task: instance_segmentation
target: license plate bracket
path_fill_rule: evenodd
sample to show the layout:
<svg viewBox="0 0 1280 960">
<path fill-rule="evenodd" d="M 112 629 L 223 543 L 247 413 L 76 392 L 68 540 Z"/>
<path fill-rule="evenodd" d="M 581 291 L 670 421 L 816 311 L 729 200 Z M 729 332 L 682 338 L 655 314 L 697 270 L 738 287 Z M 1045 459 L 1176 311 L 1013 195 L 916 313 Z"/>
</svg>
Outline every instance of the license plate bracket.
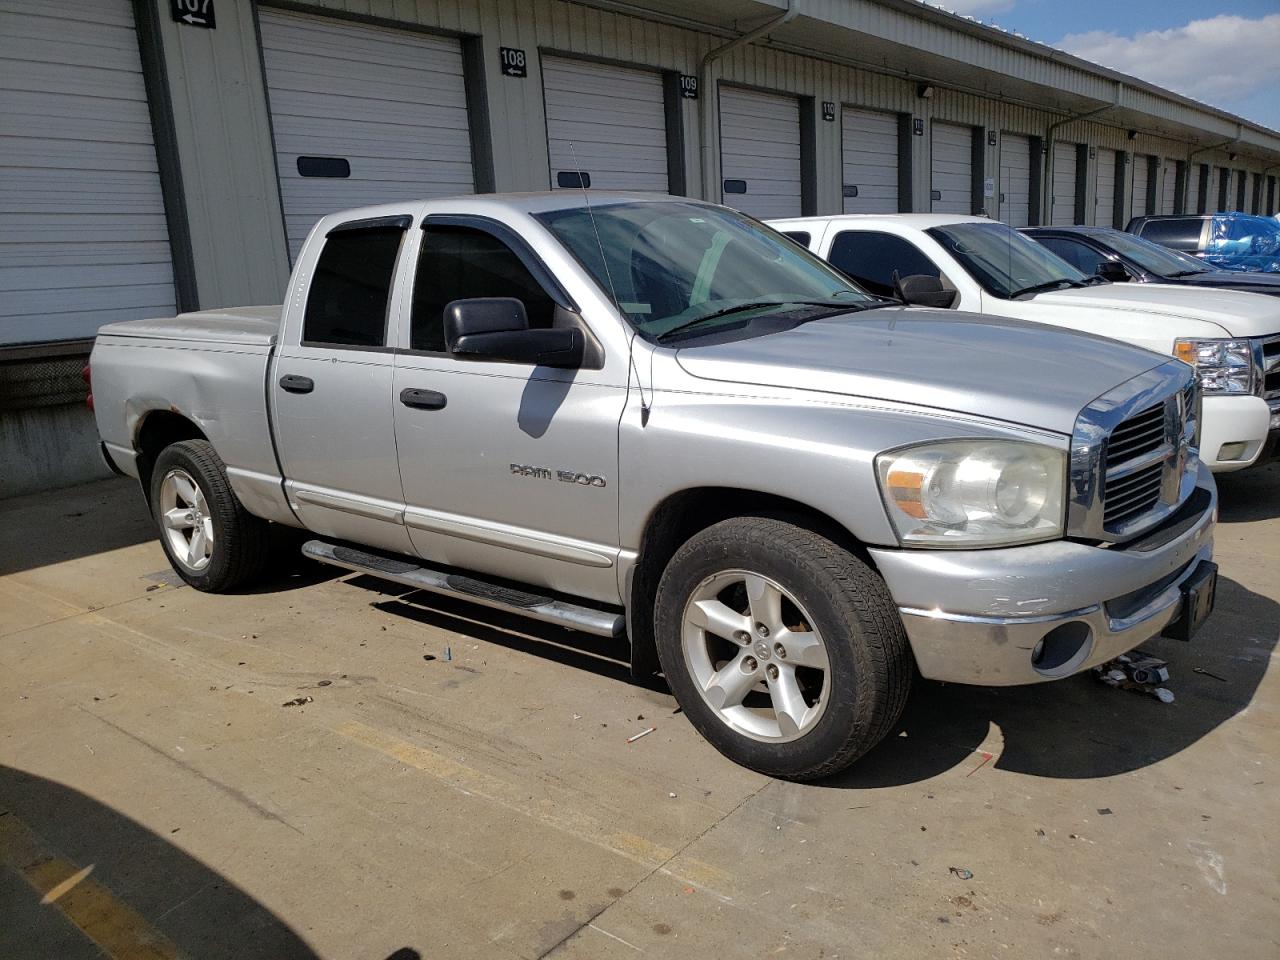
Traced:
<svg viewBox="0 0 1280 960">
<path fill-rule="evenodd" d="M 1182 602 L 1180 616 L 1163 631 L 1164 636 L 1188 642 L 1200 628 L 1211 613 L 1215 606 L 1218 566 L 1210 560 L 1200 562 L 1192 574 L 1181 586 Z"/>
</svg>

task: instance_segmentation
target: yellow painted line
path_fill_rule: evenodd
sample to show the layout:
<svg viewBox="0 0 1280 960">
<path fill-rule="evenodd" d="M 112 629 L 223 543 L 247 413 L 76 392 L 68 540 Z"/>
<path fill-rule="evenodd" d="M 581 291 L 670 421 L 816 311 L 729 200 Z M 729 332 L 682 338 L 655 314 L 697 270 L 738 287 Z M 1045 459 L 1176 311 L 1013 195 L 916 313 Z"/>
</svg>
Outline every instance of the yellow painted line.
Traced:
<svg viewBox="0 0 1280 960">
<path fill-rule="evenodd" d="M 339 735 L 430 775 L 461 792 L 489 800 L 551 827 L 651 868 L 662 868 L 676 855 L 675 851 L 633 833 L 615 829 L 584 813 L 550 801 L 536 802 L 528 798 L 528 792 L 489 774 L 476 770 L 440 753 L 404 740 L 356 721 L 348 721 L 334 728 Z M 696 860 L 680 857 L 678 870 L 661 870 L 688 884 L 703 888 L 725 900 L 730 899 L 714 888 L 731 886 L 731 878 L 723 871 Z"/>
<path fill-rule="evenodd" d="M 144 918 L 91 877 L 93 865 L 81 867 L 54 852 L 35 832 L 11 812 L 0 817 L 0 862 L 16 871 L 39 896 L 41 905 L 55 908 L 113 960 L 176 960 L 180 955 L 175 945 L 147 923 Z"/>
</svg>

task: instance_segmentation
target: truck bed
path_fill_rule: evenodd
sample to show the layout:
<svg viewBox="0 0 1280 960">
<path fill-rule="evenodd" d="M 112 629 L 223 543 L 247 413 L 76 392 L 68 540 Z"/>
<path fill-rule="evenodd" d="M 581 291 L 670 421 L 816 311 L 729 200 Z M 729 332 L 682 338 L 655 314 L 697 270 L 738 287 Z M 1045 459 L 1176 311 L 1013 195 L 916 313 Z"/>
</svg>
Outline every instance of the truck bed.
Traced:
<svg viewBox="0 0 1280 960">
<path fill-rule="evenodd" d="M 251 345 L 269 347 L 274 345 L 277 339 L 282 313 L 281 305 L 263 305 L 188 312 L 172 317 L 119 322 L 105 325 L 99 331 L 99 337 L 126 337 L 208 343 Z"/>
</svg>

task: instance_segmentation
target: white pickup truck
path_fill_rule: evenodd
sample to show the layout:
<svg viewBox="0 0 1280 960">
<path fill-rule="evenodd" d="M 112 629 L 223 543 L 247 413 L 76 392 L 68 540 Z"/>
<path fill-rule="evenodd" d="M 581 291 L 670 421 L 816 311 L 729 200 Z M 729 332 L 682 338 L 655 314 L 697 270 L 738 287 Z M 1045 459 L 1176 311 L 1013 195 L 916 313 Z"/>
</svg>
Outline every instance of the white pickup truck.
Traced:
<svg viewBox="0 0 1280 960">
<path fill-rule="evenodd" d="M 1214 473 L 1235 471 L 1270 459 L 1280 441 L 1280 381 L 1280 374 L 1267 373 L 1266 362 L 1280 352 L 1280 305 L 1275 298 L 1237 291 L 1191 289 L 1174 285 L 1109 283 L 1102 276 L 1089 276 L 1007 225 L 980 217 L 932 214 L 844 215 L 770 221 L 770 225 L 818 254 L 873 294 L 904 296 L 909 302 L 1066 327 L 1127 342 L 1182 359 L 1196 367 L 1203 393 L 1201 457 Z M 895 286 L 895 274 L 905 283 Z M 935 278 L 938 284 L 915 278 Z"/>
</svg>

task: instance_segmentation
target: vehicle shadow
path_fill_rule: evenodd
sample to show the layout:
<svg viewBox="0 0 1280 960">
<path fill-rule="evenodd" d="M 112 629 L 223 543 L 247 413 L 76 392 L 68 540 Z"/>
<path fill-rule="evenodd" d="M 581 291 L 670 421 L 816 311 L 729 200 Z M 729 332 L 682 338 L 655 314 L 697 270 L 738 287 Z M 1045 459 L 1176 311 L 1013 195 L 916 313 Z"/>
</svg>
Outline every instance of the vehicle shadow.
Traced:
<svg viewBox="0 0 1280 960">
<path fill-rule="evenodd" d="M 18 769 L 0 765 L 0 868 L 0 909 L 0 956 L 16 958 L 59 957 L 65 960 L 103 956 L 89 935 L 107 936 L 116 955 L 168 955 L 146 939 L 153 929 L 173 943 L 178 956 L 246 960 L 309 960 L 318 956 L 290 926 L 222 875 L 132 819 L 70 787 Z"/>
<path fill-rule="evenodd" d="M 1087 673 L 1054 683 L 1002 688 L 978 687 L 918 680 L 897 731 L 848 770 L 824 784 L 831 787 L 870 788 L 918 782 L 963 764 L 979 765 L 983 759 L 977 752 L 995 725 L 1004 741 L 993 761 L 996 768 L 1045 778 L 1076 779 L 1107 777 L 1145 767 L 1182 751 L 1249 706 L 1267 669 L 1280 629 L 1280 605 L 1224 577 L 1219 581 L 1216 611 L 1191 643 L 1156 637 L 1141 648 L 1169 662 L 1170 681 L 1163 685 L 1175 693 L 1175 702 L 1166 705 L 1148 694 L 1109 687 Z"/>
<path fill-rule="evenodd" d="M 1190 746 L 1249 705 L 1263 677 L 1280 630 L 1280 605 L 1224 577 L 1219 581 L 1217 607 L 1203 629 L 1190 643 L 1156 637 L 1141 648 L 1168 660 L 1175 703 L 1165 704 L 1148 695 L 1107 687 L 1088 673 L 1058 682 L 1018 687 L 988 688 L 917 680 L 904 715 L 893 734 L 847 771 L 821 784 L 826 787 L 871 788 L 924 781 L 972 760 L 995 724 L 1004 740 L 994 765 L 1001 769 L 1050 778 L 1074 779 L 1110 776 L 1151 765 Z M 611 641 L 364 576 L 357 576 L 345 582 L 383 594 L 372 605 L 387 613 L 654 691 L 670 693 L 661 677 L 640 683 L 630 676 L 627 640 Z M 1197 666 L 1225 680 L 1192 671 Z"/>
<path fill-rule="evenodd" d="M 0 576 L 119 549 L 155 539 L 155 529 L 136 481 L 119 478 L 112 478 L 54 492 L 27 495 L 0 500 Z"/>
<path fill-rule="evenodd" d="M 1250 522 L 1280 517 L 1280 459 L 1275 459 L 1265 466 L 1256 466 L 1240 473 L 1221 474 L 1216 477 L 1219 490 L 1219 515 L 1221 523 Z"/>
</svg>

